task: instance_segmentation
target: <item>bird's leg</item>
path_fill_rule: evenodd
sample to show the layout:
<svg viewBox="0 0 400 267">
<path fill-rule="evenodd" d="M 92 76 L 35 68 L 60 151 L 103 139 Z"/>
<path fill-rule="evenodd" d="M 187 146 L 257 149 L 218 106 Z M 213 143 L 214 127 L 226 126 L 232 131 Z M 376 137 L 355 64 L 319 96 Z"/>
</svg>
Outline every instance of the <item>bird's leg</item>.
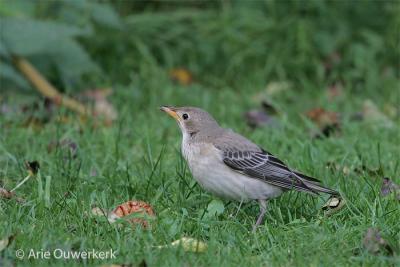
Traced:
<svg viewBox="0 0 400 267">
<path fill-rule="evenodd" d="M 253 232 L 255 232 L 256 228 L 261 224 L 265 215 L 267 206 L 267 202 L 268 201 L 259 199 L 258 201 L 259 203 L 260 209 L 260 213 L 254 226 L 253 227 Z"/>
<path fill-rule="evenodd" d="M 234 217 L 236 218 L 238 214 L 243 203 L 243 200 L 240 201 L 242 202 L 240 202 L 236 213 Z"/>
</svg>

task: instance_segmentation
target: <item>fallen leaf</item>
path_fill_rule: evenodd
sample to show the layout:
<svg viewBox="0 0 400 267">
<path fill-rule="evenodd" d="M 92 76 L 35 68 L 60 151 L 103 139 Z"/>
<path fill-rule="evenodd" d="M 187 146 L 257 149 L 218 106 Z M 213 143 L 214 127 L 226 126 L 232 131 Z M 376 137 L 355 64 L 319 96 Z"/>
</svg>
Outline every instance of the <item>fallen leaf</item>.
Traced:
<svg viewBox="0 0 400 267">
<path fill-rule="evenodd" d="M 325 137 L 329 137 L 330 136 L 334 133 L 336 133 L 340 131 L 340 123 L 339 114 L 335 112 L 327 111 L 325 109 L 321 108 L 316 108 L 311 110 L 306 113 L 306 116 L 317 125 L 320 131 Z M 321 137 L 319 133 L 314 133 L 313 136 L 316 137 Z"/>
<path fill-rule="evenodd" d="M 332 101 L 336 98 L 342 95 L 343 93 L 343 87 L 341 83 L 335 83 L 328 87 L 327 92 L 328 98 L 331 102 Z"/>
<path fill-rule="evenodd" d="M 263 111 L 259 110 L 250 110 L 244 114 L 244 117 L 248 125 L 253 128 L 261 127 L 269 124 L 273 122 L 273 118 Z"/>
<path fill-rule="evenodd" d="M 287 90 L 291 87 L 291 83 L 284 81 L 278 81 L 276 82 L 271 82 L 267 85 L 265 90 L 267 94 L 271 96 L 282 92 Z"/>
<path fill-rule="evenodd" d="M 10 236 L 9 236 L 5 238 L 0 240 L 0 252 L 9 246 L 14 238 L 14 236 L 12 235 Z"/>
<path fill-rule="evenodd" d="M 72 158 L 76 158 L 77 156 L 78 145 L 72 140 L 70 139 L 62 139 L 64 140 L 56 141 L 52 141 L 48 144 L 47 149 L 48 153 L 52 153 L 55 150 L 60 148 L 61 149 L 69 151 L 70 154 Z"/>
<path fill-rule="evenodd" d="M 145 229 L 149 228 L 149 222 L 145 218 L 151 217 L 155 217 L 155 214 L 151 205 L 145 202 L 141 201 L 128 201 L 116 207 L 110 214 L 108 218 L 110 222 L 114 222 L 118 219 L 131 215 L 138 215 L 138 217 L 128 218 L 128 220 L 134 225 L 139 224 Z"/>
<path fill-rule="evenodd" d="M 0 197 L 8 199 L 10 199 L 15 195 L 14 193 L 7 190 L 3 188 L 0 188 Z"/>
<path fill-rule="evenodd" d="M 177 247 L 182 246 L 183 250 L 189 252 L 205 252 L 207 249 L 207 244 L 203 242 L 193 238 L 187 237 L 181 237 L 183 238 L 173 241 L 170 245 L 158 246 L 158 248 Z"/>
<path fill-rule="evenodd" d="M 363 246 L 367 251 L 371 253 L 376 254 L 380 252 L 387 252 L 392 255 L 393 251 L 393 250 L 385 239 L 383 239 L 379 230 L 375 228 L 369 228 L 363 239 Z"/>
<path fill-rule="evenodd" d="M 333 214 L 338 212 L 339 210 L 343 208 L 345 204 L 345 200 L 338 196 L 333 196 L 323 205 L 322 210 L 324 211 L 325 215 L 329 216 Z"/>
<path fill-rule="evenodd" d="M 348 175 L 350 174 L 350 168 L 348 166 L 344 166 L 342 170 L 343 174 Z"/>
<path fill-rule="evenodd" d="M 389 195 L 389 194 L 393 193 L 398 200 L 400 200 L 400 186 L 396 184 L 387 177 L 383 178 L 381 189 L 380 191 L 382 196 L 384 197 Z"/>
<path fill-rule="evenodd" d="M 21 203 L 25 202 L 23 201 L 25 200 L 19 197 L 17 197 L 15 193 L 7 190 L 3 188 L 0 188 L 0 198 L 10 199 L 14 199 L 18 202 Z"/>
<path fill-rule="evenodd" d="M 94 115 L 97 116 L 103 116 L 107 119 L 111 121 L 112 121 L 116 120 L 118 115 L 116 111 L 110 102 L 106 99 L 100 99 L 95 102 L 94 111 Z"/>
<path fill-rule="evenodd" d="M 193 80 L 193 76 L 192 75 L 187 69 L 181 68 L 175 68 L 177 69 L 172 69 L 170 72 L 170 77 L 173 81 L 177 82 L 181 85 L 182 85 L 186 86 L 191 84 Z"/>
<path fill-rule="evenodd" d="M 328 111 L 322 108 L 316 108 L 311 110 L 306 113 L 307 117 L 310 119 L 315 123 L 321 128 L 326 125 L 340 124 L 339 123 L 339 117 L 338 113 L 334 112 Z"/>
<path fill-rule="evenodd" d="M 270 102 L 267 98 L 263 97 L 256 97 L 254 102 L 257 102 L 257 105 L 261 105 L 261 108 L 248 111 L 244 113 L 244 117 L 247 123 L 250 127 L 255 128 L 264 126 L 268 125 L 273 127 L 278 125 L 278 123 L 273 115 L 275 115 L 279 114 L 278 110 L 272 102 Z M 260 101 L 260 99 L 264 99 Z"/>
<path fill-rule="evenodd" d="M 108 214 L 108 211 L 105 210 L 98 207 L 93 207 L 91 210 L 91 214 L 94 216 L 106 216 L 107 218 Z"/>
<path fill-rule="evenodd" d="M 107 99 L 112 93 L 112 89 L 109 88 L 105 89 L 100 89 L 86 90 L 78 96 L 85 101 L 93 102 L 93 115 L 99 117 L 103 117 L 107 125 L 111 125 L 112 121 L 116 120 L 118 116 L 117 112 L 113 106 Z"/>
<path fill-rule="evenodd" d="M 378 108 L 373 101 L 368 99 L 364 101 L 362 111 L 362 119 L 367 122 L 372 123 L 375 125 L 379 125 L 385 127 L 393 127 L 394 125 L 393 121 L 386 115 L 382 112 Z"/>
<path fill-rule="evenodd" d="M 26 161 L 25 164 L 27 169 L 31 176 L 33 176 L 37 174 L 40 168 L 40 165 L 38 161 Z"/>
</svg>

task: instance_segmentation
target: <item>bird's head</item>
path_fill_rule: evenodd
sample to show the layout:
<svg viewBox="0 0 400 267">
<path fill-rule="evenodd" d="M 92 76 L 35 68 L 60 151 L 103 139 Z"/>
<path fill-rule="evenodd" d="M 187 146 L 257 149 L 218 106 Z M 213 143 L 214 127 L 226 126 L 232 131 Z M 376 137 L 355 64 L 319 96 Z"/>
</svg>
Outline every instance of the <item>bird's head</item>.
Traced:
<svg viewBox="0 0 400 267">
<path fill-rule="evenodd" d="M 199 108 L 193 107 L 180 107 L 162 106 L 160 109 L 168 114 L 173 117 L 177 121 L 180 128 L 183 134 L 187 134 L 191 136 L 195 135 L 203 131 L 207 131 L 208 129 L 212 129 L 219 128 L 219 125 L 211 115 L 205 111 Z"/>
</svg>

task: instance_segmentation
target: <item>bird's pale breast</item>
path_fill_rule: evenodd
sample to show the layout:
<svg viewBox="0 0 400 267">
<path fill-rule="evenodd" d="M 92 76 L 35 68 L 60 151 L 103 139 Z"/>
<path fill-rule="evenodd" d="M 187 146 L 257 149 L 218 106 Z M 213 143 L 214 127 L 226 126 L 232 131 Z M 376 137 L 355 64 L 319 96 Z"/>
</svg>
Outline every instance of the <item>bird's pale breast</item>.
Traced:
<svg viewBox="0 0 400 267">
<path fill-rule="evenodd" d="M 233 170 L 223 163 L 221 152 L 210 143 L 193 143 L 187 142 L 185 137 L 182 143 L 182 153 L 188 164 L 193 176 L 202 187 L 208 191 L 220 197 L 242 201 L 247 201 L 253 199 L 270 199 L 278 196 L 283 192 L 280 188 L 264 182 L 258 179 L 249 177 Z"/>
</svg>

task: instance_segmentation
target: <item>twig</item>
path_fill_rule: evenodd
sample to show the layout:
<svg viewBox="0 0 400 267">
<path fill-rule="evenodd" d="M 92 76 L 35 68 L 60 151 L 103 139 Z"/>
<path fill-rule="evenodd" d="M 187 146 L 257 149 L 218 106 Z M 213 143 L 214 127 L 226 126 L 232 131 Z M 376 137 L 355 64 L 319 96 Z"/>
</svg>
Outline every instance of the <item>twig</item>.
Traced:
<svg viewBox="0 0 400 267">
<path fill-rule="evenodd" d="M 46 97 L 50 98 L 56 103 L 64 106 L 82 115 L 92 115 L 91 110 L 81 103 L 69 97 L 65 96 L 58 91 L 52 84 L 50 84 L 30 62 L 23 58 L 18 56 L 13 56 L 13 62 L 20 72 L 24 75 L 26 79 L 30 81 L 39 92 Z"/>
<path fill-rule="evenodd" d="M 13 192 L 25 183 L 31 176 L 30 174 L 26 177 L 17 185 L 11 190 L 9 191 L 12 192 Z"/>
</svg>

